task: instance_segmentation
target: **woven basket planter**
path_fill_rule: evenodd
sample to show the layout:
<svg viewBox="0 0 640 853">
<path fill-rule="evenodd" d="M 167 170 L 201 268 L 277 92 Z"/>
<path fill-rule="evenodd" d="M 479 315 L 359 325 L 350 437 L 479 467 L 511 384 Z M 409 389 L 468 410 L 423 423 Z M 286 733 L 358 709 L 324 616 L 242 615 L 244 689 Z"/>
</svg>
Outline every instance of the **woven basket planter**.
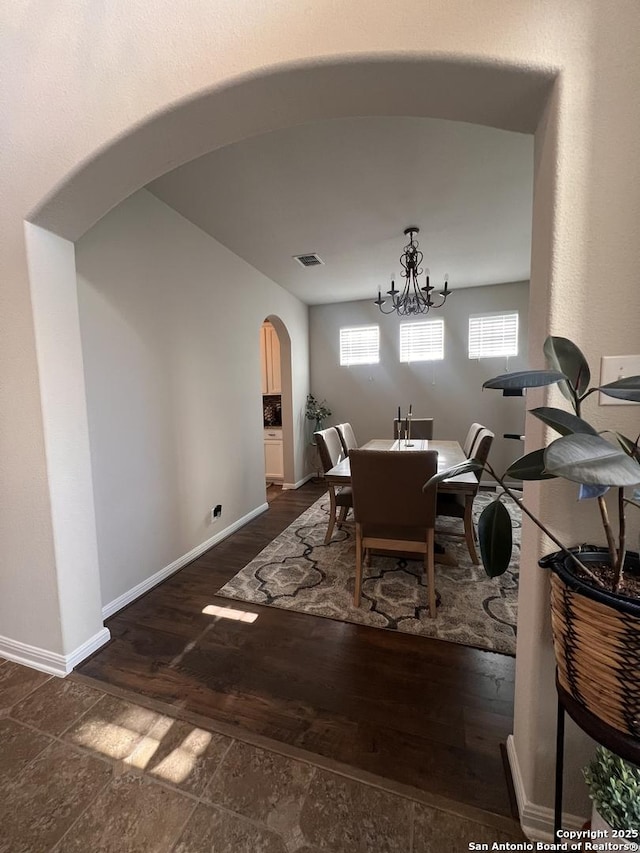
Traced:
<svg viewBox="0 0 640 853">
<path fill-rule="evenodd" d="M 587 585 L 577 578 L 568 567 L 573 561 L 561 552 L 542 558 L 540 565 L 551 570 L 551 595 L 552 629 L 559 684 L 588 711 L 610 726 L 634 738 L 640 738 L 640 602 Z M 587 564 L 609 559 L 605 548 L 580 552 L 580 559 Z M 639 555 L 629 553 L 624 571 L 640 571 Z"/>
</svg>

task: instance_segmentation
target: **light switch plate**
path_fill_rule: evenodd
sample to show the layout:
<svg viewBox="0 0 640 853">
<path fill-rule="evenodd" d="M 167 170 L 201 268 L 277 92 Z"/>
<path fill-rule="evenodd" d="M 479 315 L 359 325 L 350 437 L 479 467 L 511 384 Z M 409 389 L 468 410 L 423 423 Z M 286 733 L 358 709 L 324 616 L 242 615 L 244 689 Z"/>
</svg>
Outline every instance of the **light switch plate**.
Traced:
<svg viewBox="0 0 640 853">
<path fill-rule="evenodd" d="M 622 378 L 636 375 L 640 375 L 640 355 L 625 355 L 623 356 L 609 356 L 601 358 L 600 385 L 604 385 Z M 599 405 L 638 405 L 638 403 L 614 398 L 600 392 L 599 397 Z"/>
</svg>

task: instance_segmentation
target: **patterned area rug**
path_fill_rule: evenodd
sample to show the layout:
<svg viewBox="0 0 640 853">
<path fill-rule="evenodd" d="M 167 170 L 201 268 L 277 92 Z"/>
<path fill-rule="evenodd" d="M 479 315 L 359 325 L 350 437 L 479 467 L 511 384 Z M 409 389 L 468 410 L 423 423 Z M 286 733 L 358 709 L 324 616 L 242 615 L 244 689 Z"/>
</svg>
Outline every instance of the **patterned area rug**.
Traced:
<svg viewBox="0 0 640 853">
<path fill-rule="evenodd" d="M 457 561 L 458 566 L 436 564 L 436 587 L 440 602 L 436 619 L 430 619 L 427 610 L 427 593 L 422 561 L 374 555 L 371 566 L 365 569 L 361 608 L 354 607 L 355 539 L 351 513 L 340 531 L 335 527 L 331 544 L 324 546 L 329 506 L 328 496 L 323 496 L 299 517 L 219 591 L 219 596 L 376 627 L 432 637 L 469 646 L 515 655 L 519 563 L 520 511 L 512 500 L 504 501 L 512 517 L 515 547 L 510 567 L 503 576 L 493 579 L 487 577 L 482 566 L 473 566 L 463 539 L 438 534 L 438 540 Z M 473 502 L 475 519 L 493 495 L 480 493 Z M 462 532 L 462 521 L 440 518 L 437 526 Z"/>
</svg>

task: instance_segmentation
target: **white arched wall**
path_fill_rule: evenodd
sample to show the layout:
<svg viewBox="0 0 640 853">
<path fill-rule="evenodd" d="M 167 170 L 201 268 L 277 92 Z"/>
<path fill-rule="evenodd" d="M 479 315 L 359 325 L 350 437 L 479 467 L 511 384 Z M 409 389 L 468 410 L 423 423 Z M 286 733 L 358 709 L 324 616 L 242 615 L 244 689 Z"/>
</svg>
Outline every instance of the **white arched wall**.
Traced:
<svg viewBox="0 0 640 853">
<path fill-rule="evenodd" d="M 307 7 L 285 0 L 271 7 L 243 0 L 184 5 L 146 0 L 117 0 L 99 15 L 79 6 L 51 10 L 16 4 L 1 9 L 0 96 L 5 124 L 0 214 L 3 293 L 1 317 L 0 468 L 3 496 L 0 530 L 3 552 L 0 628 L 6 654 L 67 665 L 102 639 L 90 487 L 76 311 L 70 296 L 75 282 L 70 244 L 114 205 L 149 180 L 207 150 L 251 134 L 311 119 L 345 115 L 390 114 L 440 116 L 536 133 L 536 170 L 533 227 L 531 345 L 536 364 L 541 341 L 548 331 L 573 336 L 589 356 L 635 351 L 639 309 L 636 279 L 640 266 L 639 219 L 640 60 L 635 43 L 639 15 L 636 2 L 494 0 L 482 4 L 459 0 L 356 3 L 339 11 L 322 1 Z M 536 831 L 548 829 L 551 803 L 554 700 L 546 601 L 546 579 L 534 563 L 545 546 L 532 531 L 525 532 L 513 762 L 524 823 Z M 574 519 L 568 493 L 559 485 L 547 491 L 541 514 L 570 539 L 579 539 L 588 525 Z M 584 808 L 575 750 L 565 805 L 578 813 Z M 615 422 L 622 431 L 634 432 L 634 414 L 626 409 Z M 67 342 L 53 370 L 46 365 L 61 340 Z M 57 287 L 66 294 L 62 306 L 54 299 Z M 73 525 L 83 533 L 76 542 L 71 535 Z M 547 103 L 553 77 L 560 80 Z M 539 438 L 530 425 L 529 442 Z M 539 505 L 536 488 L 528 495 Z"/>
</svg>

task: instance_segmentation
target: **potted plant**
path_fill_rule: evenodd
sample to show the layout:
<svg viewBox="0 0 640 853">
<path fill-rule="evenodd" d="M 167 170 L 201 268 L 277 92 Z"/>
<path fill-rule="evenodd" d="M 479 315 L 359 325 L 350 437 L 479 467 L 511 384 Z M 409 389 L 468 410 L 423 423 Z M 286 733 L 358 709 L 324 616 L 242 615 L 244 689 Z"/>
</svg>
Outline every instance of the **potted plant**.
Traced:
<svg viewBox="0 0 640 853">
<path fill-rule="evenodd" d="M 593 759 L 583 771 L 593 805 L 591 828 L 594 840 L 604 840 L 604 836 L 594 835 L 600 830 L 607 830 L 608 840 L 629 844 L 628 849 L 640 849 L 633 839 L 640 839 L 640 768 L 614 754 L 604 747 L 598 747 Z M 612 830 L 623 834 L 615 836 Z"/>
<path fill-rule="evenodd" d="M 544 406 L 530 412 L 558 434 L 547 446 L 520 457 L 500 476 L 487 461 L 484 465 L 474 459 L 437 474 L 427 485 L 466 471 L 485 472 L 502 487 L 497 499 L 486 506 L 478 521 L 478 535 L 483 563 L 488 576 L 495 577 L 507 570 L 512 550 L 512 528 L 509 514 L 503 502 L 508 495 L 560 550 L 540 560 L 540 565 L 551 570 L 552 630 L 560 684 L 576 701 L 607 724 L 633 737 L 640 737 L 640 564 L 637 553 L 627 551 L 626 507 L 640 507 L 640 437 L 631 439 L 611 429 L 600 433 L 582 416 L 582 405 L 596 390 L 618 399 L 640 402 L 640 376 L 628 377 L 600 387 L 590 387 L 590 371 L 584 355 L 572 341 L 561 337 L 548 337 L 544 345 L 548 368 L 501 375 L 484 383 L 484 387 L 510 393 L 558 383 L 572 410 Z M 557 477 L 579 484 L 578 498 L 597 501 L 602 523 L 603 545 L 569 545 L 562 542 L 525 504 L 506 480 L 539 480 Z M 609 498 L 614 497 L 615 525 L 610 515 Z M 626 489 L 636 487 L 629 495 Z"/>
<path fill-rule="evenodd" d="M 326 418 L 330 417 L 332 413 L 324 399 L 320 402 L 311 394 L 307 395 L 305 414 L 306 418 L 315 421 L 315 425 L 314 432 L 321 430 L 323 427 L 323 422 Z"/>
</svg>

